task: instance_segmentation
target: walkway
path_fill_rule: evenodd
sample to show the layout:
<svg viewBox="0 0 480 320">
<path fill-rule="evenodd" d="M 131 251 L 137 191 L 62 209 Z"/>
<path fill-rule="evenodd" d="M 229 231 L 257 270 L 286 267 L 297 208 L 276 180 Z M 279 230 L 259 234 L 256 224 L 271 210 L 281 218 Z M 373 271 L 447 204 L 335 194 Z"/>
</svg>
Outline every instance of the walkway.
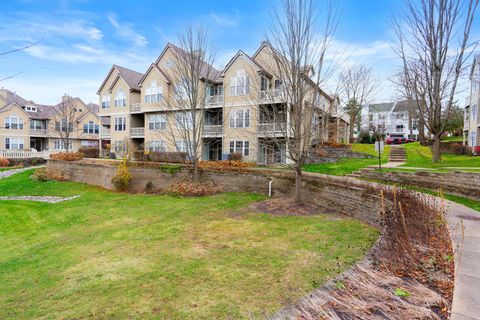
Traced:
<svg viewBox="0 0 480 320">
<path fill-rule="evenodd" d="M 480 212 L 474 210 L 451 201 L 446 201 L 448 206 L 447 213 L 447 219 L 450 229 L 453 247 L 455 252 L 455 264 L 456 268 L 454 292 L 451 320 L 467 320 L 480 319 L 480 295 L 479 291 L 480 285 Z"/>
<path fill-rule="evenodd" d="M 37 166 L 27 167 L 16 169 L 9 170 L 0 172 L 0 179 L 6 178 L 17 173 L 23 172 L 28 170 L 40 168 L 45 166 L 41 165 L 43 166 Z"/>
</svg>

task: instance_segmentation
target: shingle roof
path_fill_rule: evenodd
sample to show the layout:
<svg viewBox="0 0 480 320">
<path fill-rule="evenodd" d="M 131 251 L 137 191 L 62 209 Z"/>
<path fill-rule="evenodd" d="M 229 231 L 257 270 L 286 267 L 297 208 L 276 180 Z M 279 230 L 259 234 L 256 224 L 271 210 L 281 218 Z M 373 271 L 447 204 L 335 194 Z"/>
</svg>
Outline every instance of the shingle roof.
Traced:
<svg viewBox="0 0 480 320">
<path fill-rule="evenodd" d="M 393 112 L 407 112 L 409 109 L 409 102 L 406 100 L 402 100 L 404 101 L 397 101 L 395 104 L 395 108 L 394 106 Z"/>
<path fill-rule="evenodd" d="M 37 112 L 33 112 L 27 111 L 27 114 L 29 114 L 31 119 L 35 119 L 42 120 L 49 119 L 51 118 L 54 111 L 54 106 L 50 105 L 45 105 L 35 104 L 36 108 L 37 108 Z"/>
<path fill-rule="evenodd" d="M 130 88 L 136 90 L 140 90 L 140 88 L 139 83 L 143 76 L 143 74 L 139 72 L 132 70 L 116 65 L 113 66 L 118 70 L 120 75 L 125 81 Z"/>
<path fill-rule="evenodd" d="M 20 106 L 23 106 L 29 102 L 29 101 L 16 94 L 16 93 L 11 91 L 7 89 L 2 88 L 1 90 L 5 91 L 6 93 L 6 99 L 8 103 L 14 103 Z"/>
<path fill-rule="evenodd" d="M 394 102 L 386 102 L 388 103 L 383 103 L 371 104 L 367 107 L 369 107 L 369 113 L 378 112 L 388 112 L 393 108 L 394 104 Z"/>
</svg>

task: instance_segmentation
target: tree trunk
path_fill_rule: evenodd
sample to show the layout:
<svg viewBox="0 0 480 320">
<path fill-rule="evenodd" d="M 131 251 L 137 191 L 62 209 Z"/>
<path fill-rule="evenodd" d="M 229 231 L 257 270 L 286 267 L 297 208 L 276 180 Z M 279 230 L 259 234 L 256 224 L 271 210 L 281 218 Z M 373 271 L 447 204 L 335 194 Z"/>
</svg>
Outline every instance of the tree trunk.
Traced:
<svg viewBox="0 0 480 320">
<path fill-rule="evenodd" d="M 441 160 L 440 147 L 440 135 L 438 134 L 434 134 L 433 136 L 434 140 L 432 148 L 432 161 L 434 162 L 438 162 Z"/>
<path fill-rule="evenodd" d="M 421 142 L 425 141 L 425 127 L 423 117 L 419 117 L 417 127 L 419 133 L 418 136 L 418 140 Z"/>
<path fill-rule="evenodd" d="M 198 165 L 198 161 L 194 161 L 193 164 L 193 182 L 198 183 L 199 181 L 199 174 Z"/>
<path fill-rule="evenodd" d="M 353 138 L 355 126 L 355 117 L 351 115 L 350 118 L 349 136 L 349 142 L 352 143 L 354 142 L 354 138 Z"/>
<path fill-rule="evenodd" d="M 295 171 L 295 193 L 294 200 L 296 204 L 302 203 L 302 181 L 301 170 L 298 168 L 296 168 Z"/>
</svg>

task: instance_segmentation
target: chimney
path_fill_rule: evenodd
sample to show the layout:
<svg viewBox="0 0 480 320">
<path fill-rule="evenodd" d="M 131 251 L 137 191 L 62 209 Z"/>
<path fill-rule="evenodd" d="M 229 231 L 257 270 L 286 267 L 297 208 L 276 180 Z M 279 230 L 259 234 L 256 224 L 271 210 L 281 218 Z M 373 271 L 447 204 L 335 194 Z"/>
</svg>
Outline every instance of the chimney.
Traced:
<svg viewBox="0 0 480 320">
<path fill-rule="evenodd" d="M 71 99 L 73 98 L 65 93 L 62 97 L 62 102 L 64 102 L 70 99 Z"/>
</svg>

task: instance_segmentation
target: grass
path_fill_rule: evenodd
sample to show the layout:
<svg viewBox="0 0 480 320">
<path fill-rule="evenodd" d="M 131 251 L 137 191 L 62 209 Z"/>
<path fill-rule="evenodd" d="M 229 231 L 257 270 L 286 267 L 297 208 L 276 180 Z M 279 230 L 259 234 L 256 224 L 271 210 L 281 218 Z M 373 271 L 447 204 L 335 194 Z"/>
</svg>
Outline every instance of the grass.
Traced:
<svg viewBox="0 0 480 320">
<path fill-rule="evenodd" d="M 433 168 L 440 169 L 449 167 L 480 168 L 480 157 L 478 157 L 467 155 L 463 155 L 443 154 L 441 161 L 433 164 L 431 156 L 432 158 L 431 148 L 424 146 L 422 146 L 417 142 L 403 145 L 406 151 L 407 155 L 407 162 L 403 167 L 412 167 Z"/>
<path fill-rule="evenodd" d="M 120 194 L 73 182 L 36 182 L 28 178 L 32 170 L 0 180 L 0 195 L 53 195 L 60 196 L 81 195 L 76 199 L 56 204 L 21 201 L 0 201 L 0 319 L 7 319 L 126 319 L 237 319 L 273 312 L 286 303 L 299 298 L 337 273 L 346 269 L 363 256 L 378 237 L 377 231 L 355 220 L 326 215 L 304 216 L 275 216 L 254 212 L 248 207 L 249 203 L 263 199 L 261 195 L 242 193 L 226 193 L 202 198 L 182 198 L 165 196 Z"/>
<path fill-rule="evenodd" d="M 347 175 L 353 172 L 361 169 L 371 165 L 378 165 L 378 154 L 375 150 L 373 144 L 352 144 L 352 150 L 357 152 L 369 154 L 377 158 L 356 159 L 358 158 L 345 158 L 333 163 L 311 164 L 305 165 L 304 169 L 308 172 L 313 172 L 340 176 Z M 385 146 L 384 152 L 382 154 L 382 163 L 388 162 L 388 157 L 390 150 L 390 146 Z"/>
<path fill-rule="evenodd" d="M 0 172 L 8 171 L 10 170 L 22 168 L 21 166 L 11 166 L 9 167 L 0 167 Z"/>
</svg>

